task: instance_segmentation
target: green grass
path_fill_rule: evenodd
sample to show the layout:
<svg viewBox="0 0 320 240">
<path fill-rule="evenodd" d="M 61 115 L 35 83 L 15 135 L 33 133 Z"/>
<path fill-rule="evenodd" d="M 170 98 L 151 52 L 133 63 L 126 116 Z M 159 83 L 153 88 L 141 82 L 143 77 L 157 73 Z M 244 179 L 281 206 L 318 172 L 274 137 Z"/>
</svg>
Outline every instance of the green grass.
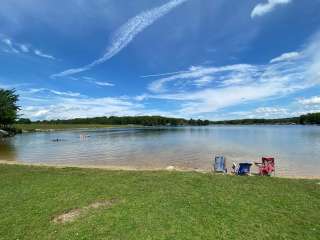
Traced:
<svg viewBox="0 0 320 240">
<path fill-rule="evenodd" d="M 196 173 L 168 172 L 134 172 L 68 168 L 62 169 L 8 165 L 0 165 L 0 239 L 135 239 L 139 240 L 150 239 L 259 239 L 319 239 L 320 233 L 320 189 L 319 180 L 294 180 L 275 178 L 249 177 L 238 177 Z M 110 209 L 96 209 L 79 218 L 74 222 L 61 225 L 52 223 L 52 218 L 57 215 L 69 210 L 86 206 L 93 202 L 113 198 L 121 200 Z"/>
<path fill-rule="evenodd" d="M 75 129 L 86 128 L 90 129 L 97 128 L 107 128 L 126 127 L 132 127 L 132 125 L 115 125 L 95 124 L 47 124 L 39 123 L 41 124 L 33 123 L 31 124 L 15 124 L 14 127 L 23 131 L 39 131 L 58 130 L 62 130 Z"/>
</svg>

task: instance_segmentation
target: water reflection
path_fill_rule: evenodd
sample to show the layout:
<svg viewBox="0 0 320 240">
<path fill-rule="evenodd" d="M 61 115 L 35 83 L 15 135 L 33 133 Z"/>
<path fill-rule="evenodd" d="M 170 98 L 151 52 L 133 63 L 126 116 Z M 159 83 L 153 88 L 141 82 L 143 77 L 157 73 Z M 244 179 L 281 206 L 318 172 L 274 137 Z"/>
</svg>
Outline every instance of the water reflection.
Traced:
<svg viewBox="0 0 320 240">
<path fill-rule="evenodd" d="M 10 161 L 14 161 L 16 159 L 16 155 L 15 146 L 12 142 L 12 140 L 8 138 L 2 139 L 0 137 L 0 160 Z"/>
</svg>

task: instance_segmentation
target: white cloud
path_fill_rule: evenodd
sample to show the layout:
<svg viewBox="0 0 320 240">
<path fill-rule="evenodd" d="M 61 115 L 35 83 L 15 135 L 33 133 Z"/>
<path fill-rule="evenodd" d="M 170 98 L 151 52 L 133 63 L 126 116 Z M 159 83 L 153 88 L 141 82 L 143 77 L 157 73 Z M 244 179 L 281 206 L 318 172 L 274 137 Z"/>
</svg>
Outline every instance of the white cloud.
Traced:
<svg viewBox="0 0 320 240">
<path fill-rule="evenodd" d="M 211 83 L 214 79 L 214 77 L 210 76 L 204 76 L 198 79 L 194 80 L 194 84 L 199 87 L 202 87 L 207 85 Z"/>
<path fill-rule="evenodd" d="M 36 93 L 47 92 L 60 96 L 75 97 L 79 97 L 82 95 L 79 93 L 68 91 L 67 92 L 54 90 L 45 88 L 33 88 L 25 91 L 20 91 L 23 93 L 28 93 L 26 94 L 30 93 L 32 94 Z"/>
<path fill-rule="evenodd" d="M 95 84 L 95 85 L 103 87 L 112 87 L 116 85 L 114 84 L 109 82 L 101 81 L 97 81 L 95 78 L 84 76 L 80 78 L 83 79 L 87 81 L 89 83 Z M 75 78 L 75 80 L 79 80 L 79 78 Z M 71 78 L 73 78 L 72 76 Z"/>
<path fill-rule="evenodd" d="M 18 49 L 15 48 L 13 43 L 10 39 L 6 38 L 1 41 L 7 46 L 7 50 L 6 48 L 7 52 L 17 53 L 16 54 L 20 53 Z"/>
<path fill-rule="evenodd" d="M 115 115 L 119 116 L 130 115 L 136 115 L 143 111 L 143 106 L 139 104 L 132 103 L 120 98 L 112 98 L 108 97 L 102 98 L 86 98 L 80 97 L 76 98 L 60 97 L 51 98 L 49 103 L 40 101 L 32 101 L 33 105 L 22 109 L 21 113 L 25 117 L 27 117 L 35 120 L 40 119 L 64 119 L 81 118 L 101 116 L 108 116 Z"/>
<path fill-rule="evenodd" d="M 275 107 L 274 106 L 270 107 L 259 107 L 255 109 L 247 111 L 239 111 L 231 112 L 227 114 L 228 117 L 223 119 L 223 120 L 228 119 L 244 119 L 244 118 L 248 119 L 257 118 L 259 119 L 264 118 L 269 118 L 267 119 L 274 118 L 283 118 L 287 117 L 298 116 L 299 115 L 294 115 L 297 113 L 293 113 L 290 108 L 279 107 Z"/>
<path fill-rule="evenodd" d="M 178 72 L 163 73 L 158 74 L 144 75 L 139 77 L 144 78 L 159 77 L 173 75 L 175 75 L 181 73 L 187 73 L 191 71 L 176 71 Z"/>
<path fill-rule="evenodd" d="M 313 97 L 312 97 L 308 99 L 300 99 L 299 102 L 300 104 L 307 105 L 320 105 L 320 96 L 315 96 Z"/>
<path fill-rule="evenodd" d="M 147 99 L 148 99 L 148 95 L 146 94 L 141 94 L 143 95 L 139 95 L 135 97 L 134 96 L 134 100 L 139 101 L 143 101 Z"/>
<path fill-rule="evenodd" d="M 292 1 L 290 0 L 269 0 L 265 3 L 261 3 L 255 6 L 251 13 L 251 18 L 253 18 L 257 17 L 262 16 L 272 11 L 278 6 L 288 4 Z"/>
<path fill-rule="evenodd" d="M 228 86 L 232 85 L 241 84 L 247 81 L 247 79 L 239 77 L 235 77 L 233 78 L 228 79 L 224 81 L 223 82 L 223 86 Z"/>
<path fill-rule="evenodd" d="M 26 108 L 26 112 L 28 112 L 32 113 L 32 117 L 36 118 L 45 116 L 45 115 L 49 113 L 49 110 L 45 109 L 30 108 Z"/>
<path fill-rule="evenodd" d="M 277 116 L 282 116 L 288 114 L 288 110 L 286 108 L 272 107 L 262 107 L 255 109 L 255 111 L 254 112 L 258 114 L 264 116 L 262 117 Z"/>
<path fill-rule="evenodd" d="M 7 45 L 10 46 L 12 46 L 12 43 L 10 39 L 5 39 L 1 40 Z"/>
<path fill-rule="evenodd" d="M 24 44 L 20 44 L 19 46 L 22 52 L 27 53 L 29 52 L 29 47 L 28 46 Z"/>
<path fill-rule="evenodd" d="M 162 93 L 167 91 L 166 86 L 171 83 L 177 84 L 179 81 L 181 86 L 185 86 L 188 82 L 192 84 L 190 85 L 204 86 L 214 81 L 223 85 L 228 85 L 233 80 L 241 75 L 246 77 L 250 72 L 253 76 L 258 69 L 255 66 L 246 64 L 239 64 L 235 65 L 231 65 L 219 67 L 214 67 L 194 66 L 190 67 L 188 71 L 182 71 L 177 74 L 170 74 L 171 76 L 154 81 L 149 85 L 149 90 L 155 93 Z M 201 82 L 206 84 L 201 85 Z"/>
<path fill-rule="evenodd" d="M 222 66 L 218 67 L 206 66 L 191 67 L 188 70 L 169 75 L 163 74 L 156 74 L 160 76 L 166 76 L 153 81 L 149 86 L 150 93 L 142 94 L 140 99 L 159 99 L 164 100 L 177 101 L 179 107 L 179 111 L 182 115 L 205 114 L 212 113 L 228 107 L 235 106 L 252 102 L 258 103 L 263 100 L 280 98 L 302 90 L 316 86 L 320 84 L 320 71 L 317 67 L 320 63 L 320 36 L 314 38 L 310 46 L 300 52 L 284 54 L 276 60 L 264 65 L 256 65 L 242 64 Z M 284 109 L 260 108 L 255 114 L 274 115 L 281 114 L 284 116 L 290 114 Z M 198 90 L 193 86 L 203 79 L 207 80 L 203 86 L 197 84 Z"/>
<path fill-rule="evenodd" d="M 24 54 L 28 54 L 32 53 L 39 57 L 45 58 L 53 60 L 56 58 L 51 55 L 47 54 L 37 49 L 35 49 L 29 44 L 24 44 L 12 41 L 12 40 L 8 38 L 5 38 L 1 40 L 5 45 L 7 47 L 2 50 L 6 52 L 7 53 Z"/>
<path fill-rule="evenodd" d="M 76 97 L 80 96 L 82 94 L 78 93 L 70 92 L 71 91 L 67 92 L 63 92 L 54 90 L 50 90 L 51 93 L 55 93 L 54 94 L 63 96 Z"/>
<path fill-rule="evenodd" d="M 83 79 L 89 81 L 95 81 L 95 78 L 86 76 L 82 76 L 84 77 L 80 77 Z M 78 80 L 78 78 L 76 78 L 74 79 Z M 74 77 L 73 76 L 73 78 L 74 78 Z"/>
<path fill-rule="evenodd" d="M 273 97 L 277 95 L 281 96 L 291 91 L 282 87 L 286 85 L 283 83 L 279 83 L 271 82 L 273 83 L 252 84 L 245 86 L 232 86 L 224 88 L 213 89 L 209 89 L 196 92 L 192 94 L 188 93 L 186 95 L 186 101 L 182 104 L 181 113 L 191 113 L 195 114 L 204 113 L 208 113 L 213 112 L 226 107 L 238 105 L 248 102 L 257 101 L 268 98 Z"/>
<path fill-rule="evenodd" d="M 82 95 L 73 97 L 69 96 L 71 92 L 61 92 L 44 88 L 40 88 L 38 89 L 31 89 L 18 92 L 20 96 L 20 102 L 22 106 L 22 111 L 19 113 L 24 115 L 23 116 L 34 120 L 65 119 L 82 118 L 102 116 L 135 116 L 150 115 L 175 116 L 175 117 L 180 116 L 171 112 L 148 108 L 148 109 L 137 99 L 126 97 L 90 97 Z M 53 93 L 53 95 L 44 95 L 43 92 Z"/>
<path fill-rule="evenodd" d="M 271 60 L 270 63 L 274 63 L 278 62 L 287 61 L 295 60 L 300 57 L 300 53 L 298 52 L 288 52 L 290 53 L 285 53 Z"/>
<path fill-rule="evenodd" d="M 35 51 L 34 49 L 34 54 L 40 57 L 47 58 L 47 59 L 56 60 L 54 59 L 56 58 L 51 55 L 46 54 L 41 51 L 37 49 Z"/>
<path fill-rule="evenodd" d="M 107 82 L 93 81 L 93 83 L 99 86 L 107 87 L 111 87 L 116 86 L 112 83 Z"/>
<path fill-rule="evenodd" d="M 120 28 L 114 35 L 111 41 L 111 43 L 106 52 L 102 57 L 85 66 L 78 68 L 69 69 L 57 74 L 52 74 L 52 78 L 68 76 L 78 73 L 86 71 L 96 66 L 105 62 L 110 59 L 116 55 L 122 50 L 129 45 L 129 44 L 138 34 L 158 20 L 162 17 L 166 15 L 175 8 L 189 0 L 172 0 L 167 3 L 159 7 L 146 11 L 145 11 L 129 20 L 129 21 L 122 26 Z"/>
</svg>

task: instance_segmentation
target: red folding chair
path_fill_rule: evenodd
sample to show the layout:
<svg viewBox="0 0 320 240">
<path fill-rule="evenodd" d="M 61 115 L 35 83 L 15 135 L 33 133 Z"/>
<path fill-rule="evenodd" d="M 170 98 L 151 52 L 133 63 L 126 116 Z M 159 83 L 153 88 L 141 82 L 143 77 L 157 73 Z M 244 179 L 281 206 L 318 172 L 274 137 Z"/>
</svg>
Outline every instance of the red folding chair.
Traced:
<svg viewBox="0 0 320 240">
<path fill-rule="evenodd" d="M 260 163 L 255 163 L 259 168 L 259 174 L 262 176 L 271 176 L 272 173 L 276 174 L 275 173 L 275 159 L 272 157 L 262 157 L 262 162 Z"/>
</svg>

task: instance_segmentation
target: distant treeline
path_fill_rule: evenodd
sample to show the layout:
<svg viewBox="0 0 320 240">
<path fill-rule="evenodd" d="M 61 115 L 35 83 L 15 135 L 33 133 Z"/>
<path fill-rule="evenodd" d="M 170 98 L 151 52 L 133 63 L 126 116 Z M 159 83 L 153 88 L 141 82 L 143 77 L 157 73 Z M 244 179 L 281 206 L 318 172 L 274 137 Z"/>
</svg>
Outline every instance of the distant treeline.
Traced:
<svg viewBox="0 0 320 240">
<path fill-rule="evenodd" d="M 51 124 L 94 124 L 117 125 L 130 125 L 155 126 L 181 126 L 185 125 L 200 126 L 209 125 L 211 121 L 205 120 L 199 120 L 201 119 L 196 120 L 192 119 L 188 120 L 181 118 L 170 118 L 158 116 L 128 116 L 120 117 L 112 116 L 110 117 L 106 117 L 84 118 L 79 118 L 67 120 L 52 120 L 46 121 L 48 120 L 34 122 L 34 123 Z M 16 123 L 21 123 L 26 124 L 33 123 L 28 119 L 21 119 Z"/>
<path fill-rule="evenodd" d="M 302 115 L 299 117 L 288 118 L 274 119 L 243 119 L 235 120 L 215 121 L 211 122 L 211 124 L 216 124 L 237 125 L 243 125 L 264 124 L 300 124 L 304 125 L 311 124 L 320 124 L 320 113 L 309 113 L 311 114 Z"/>
<path fill-rule="evenodd" d="M 181 118 L 170 118 L 158 116 L 132 116 L 118 117 L 114 116 L 108 117 L 83 118 L 79 118 L 67 120 L 48 120 L 32 122 L 30 119 L 20 118 L 16 123 L 27 124 L 35 123 L 42 124 L 93 124 L 116 125 L 129 125 L 154 126 L 204 126 L 212 124 L 239 125 L 267 124 L 300 124 L 304 125 L 311 124 L 320 124 L 320 113 L 310 113 L 312 114 L 302 115 L 299 117 L 288 118 L 274 119 L 251 119 L 229 120 L 221 121 L 197 120 L 191 119 L 189 120 Z"/>
</svg>

